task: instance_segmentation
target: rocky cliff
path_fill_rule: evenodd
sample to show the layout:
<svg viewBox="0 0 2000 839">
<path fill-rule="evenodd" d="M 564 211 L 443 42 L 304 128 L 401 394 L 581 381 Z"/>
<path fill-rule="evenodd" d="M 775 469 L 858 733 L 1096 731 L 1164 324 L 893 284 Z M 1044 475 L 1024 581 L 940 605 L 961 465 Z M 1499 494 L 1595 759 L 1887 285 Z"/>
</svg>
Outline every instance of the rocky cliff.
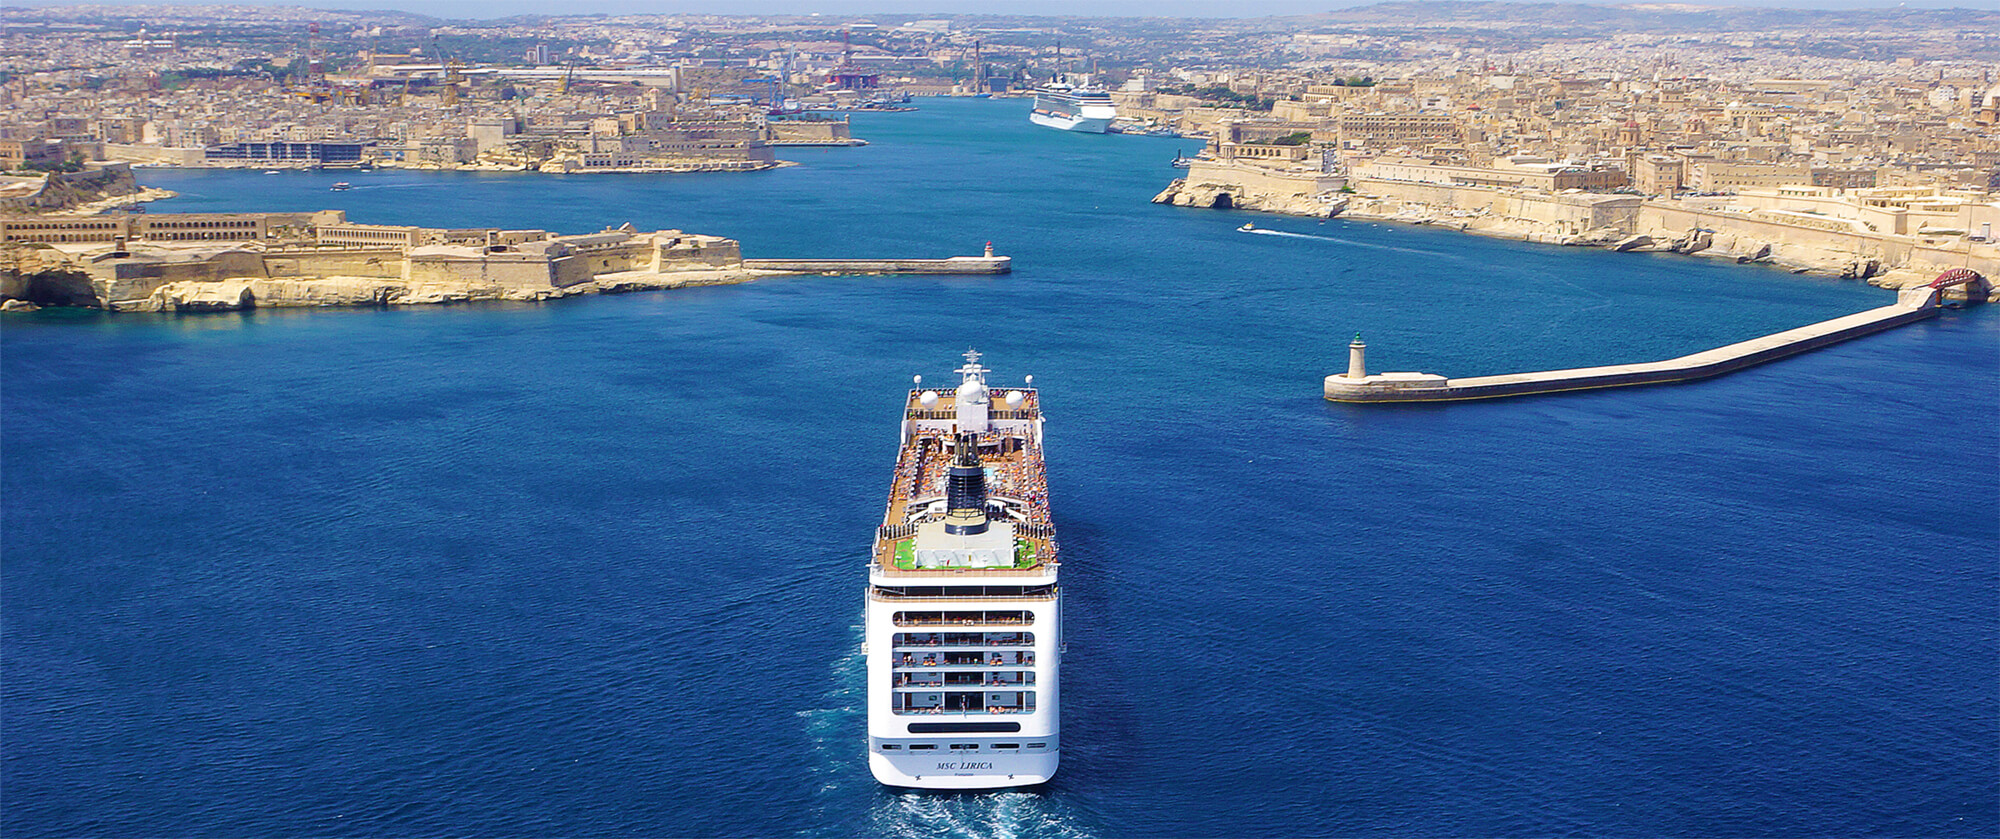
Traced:
<svg viewBox="0 0 2000 839">
<path fill-rule="evenodd" d="M 1253 190 L 1240 183 L 1202 183 L 1190 185 L 1186 179 L 1177 179 L 1152 199 L 1153 203 L 1187 207 L 1245 210 L 1312 217 L 1329 218 L 1337 215 L 1347 206 L 1343 198 L 1323 199 L 1313 195 Z"/>
<path fill-rule="evenodd" d="M 98 202 L 141 193 L 128 164 L 116 163 L 72 173 L 53 173 L 44 177 L 40 188 L 28 194 L 0 199 L 0 211 L 19 212 L 41 212 L 70 211 Z"/>
</svg>

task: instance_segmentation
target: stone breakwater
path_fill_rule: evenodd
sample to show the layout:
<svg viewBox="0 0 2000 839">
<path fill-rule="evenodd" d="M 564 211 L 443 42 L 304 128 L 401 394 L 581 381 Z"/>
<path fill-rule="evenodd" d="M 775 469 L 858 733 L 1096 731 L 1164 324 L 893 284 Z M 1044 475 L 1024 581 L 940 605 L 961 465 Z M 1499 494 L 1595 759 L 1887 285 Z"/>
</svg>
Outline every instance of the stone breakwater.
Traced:
<svg viewBox="0 0 2000 839">
<path fill-rule="evenodd" d="M 1713 349 L 1663 361 L 1453 379 L 1434 374 L 1407 372 L 1366 374 L 1360 339 L 1351 345 L 1350 369 L 1346 374 L 1326 376 L 1323 381 L 1323 396 L 1330 401 L 1360 403 L 1460 401 L 1692 381 L 1733 372 L 1938 315 L 1941 289 L 1919 287 L 1899 291 L 1897 303 Z M 1983 277 L 1975 285 L 1985 286 Z"/>
</svg>

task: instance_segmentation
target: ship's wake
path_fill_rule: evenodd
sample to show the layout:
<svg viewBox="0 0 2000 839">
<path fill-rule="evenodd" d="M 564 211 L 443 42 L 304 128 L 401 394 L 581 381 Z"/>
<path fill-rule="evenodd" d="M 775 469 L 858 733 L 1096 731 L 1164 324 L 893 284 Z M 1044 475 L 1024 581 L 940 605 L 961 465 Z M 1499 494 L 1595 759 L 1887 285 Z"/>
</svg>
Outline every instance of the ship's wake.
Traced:
<svg viewBox="0 0 2000 839">
<path fill-rule="evenodd" d="M 1329 236 L 1256 228 L 1245 230 L 1239 228 L 1239 232 L 1282 237 L 1324 241 L 1361 247 L 1440 257 L 1451 257 L 1449 253 L 1422 249 L 1408 248 L 1367 242 L 1363 242 Z"/>
<path fill-rule="evenodd" d="M 861 642 L 862 628 L 855 625 L 851 649 L 834 664 L 832 684 L 820 707 L 800 712 L 813 755 L 810 765 L 817 778 L 817 808 L 824 818 L 801 835 L 905 837 L 964 837 L 980 839 L 1083 839 L 1094 835 L 1071 808 L 1038 791 L 1014 791 L 946 793 L 893 790 L 876 782 L 868 770 L 865 752 L 865 697 L 866 661 Z"/>
<path fill-rule="evenodd" d="M 890 837 L 974 837 L 982 839 L 1073 839 L 1091 836 L 1065 808 L 1040 792 L 1005 791 L 1001 792 L 943 794 L 910 792 L 885 794 L 887 799 L 871 809 L 865 831 L 871 835 Z"/>
</svg>

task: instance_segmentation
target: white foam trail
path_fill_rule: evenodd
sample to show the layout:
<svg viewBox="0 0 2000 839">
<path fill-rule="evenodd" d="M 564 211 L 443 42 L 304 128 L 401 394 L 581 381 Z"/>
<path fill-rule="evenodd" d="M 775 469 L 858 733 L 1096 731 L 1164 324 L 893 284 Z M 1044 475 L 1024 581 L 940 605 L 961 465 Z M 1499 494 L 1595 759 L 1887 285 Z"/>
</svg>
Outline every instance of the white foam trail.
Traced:
<svg viewBox="0 0 2000 839">
<path fill-rule="evenodd" d="M 1407 248 L 1366 242 L 1361 242 L 1328 236 L 1255 228 L 1243 231 L 1239 227 L 1239 232 L 1285 237 L 1326 241 L 1355 246 L 1431 256 L 1452 257 L 1449 253 L 1420 249 Z"/>
<path fill-rule="evenodd" d="M 848 651 L 834 664 L 832 683 L 819 708 L 796 712 L 803 719 L 813 758 L 808 764 L 815 777 L 822 810 L 830 811 L 843 805 L 840 793 L 855 776 L 872 780 L 865 763 L 862 741 L 855 739 L 855 731 L 865 730 L 864 705 L 866 661 L 863 651 L 862 626 L 850 626 L 852 642 Z"/>
<path fill-rule="evenodd" d="M 975 839 L 1085 839 L 1093 835 L 1044 794 L 1010 791 L 943 795 L 915 793 L 897 793 L 870 814 L 869 827 L 877 835 L 915 839 L 934 837 L 968 837 Z"/>
</svg>

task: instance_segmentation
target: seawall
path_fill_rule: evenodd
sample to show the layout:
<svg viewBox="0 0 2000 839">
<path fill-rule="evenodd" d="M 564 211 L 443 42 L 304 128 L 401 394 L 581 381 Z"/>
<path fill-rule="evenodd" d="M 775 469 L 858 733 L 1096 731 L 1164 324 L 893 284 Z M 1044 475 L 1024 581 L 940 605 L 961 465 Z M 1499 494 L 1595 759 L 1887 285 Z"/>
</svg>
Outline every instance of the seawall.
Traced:
<svg viewBox="0 0 2000 839">
<path fill-rule="evenodd" d="M 876 274 L 947 275 L 982 275 L 1011 273 L 1011 256 L 960 256 L 941 259 L 812 259 L 798 260 L 776 259 L 744 259 L 741 264 L 747 269 L 804 274 L 837 275 Z"/>
<path fill-rule="evenodd" d="M 1352 182 L 1358 191 L 1342 214 L 1348 217 L 1435 225 L 1495 237 L 1563 245 L 1612 247 L 1622 251 L 1665 251 L 1748 262 L 1769 262 L 1798 272 L 1868 279 L 1873 284 L 1896 289 L 1923 284 L 1939 271 L 1962 266 L 1989 276 L 2000 275 L 2000 246 L 1931 235 L 1874 230 L 1851 219 L 1705 207 L 1692 202 L 1595 193 L 1551 194 L 1511 188 L 1357 178 Z M 1781 200 L 1772 196 L 1748 195 L 1737 200 Z"/>
<path fill-rule="evenodd" d="M 1345 375 L 1325 376 L 1322 393 L 1330 401 L 1362 403 L 1461 401 L 1593 389 L 1691 381 L 1720 375 L 1936 316 L 1939 290 L 1928 288 L 1905 289 L 1894 304 L 1664 361 L 1454 379 L 1423 373 L 1383 373 L 1356 378 Z"/>
</svg>

